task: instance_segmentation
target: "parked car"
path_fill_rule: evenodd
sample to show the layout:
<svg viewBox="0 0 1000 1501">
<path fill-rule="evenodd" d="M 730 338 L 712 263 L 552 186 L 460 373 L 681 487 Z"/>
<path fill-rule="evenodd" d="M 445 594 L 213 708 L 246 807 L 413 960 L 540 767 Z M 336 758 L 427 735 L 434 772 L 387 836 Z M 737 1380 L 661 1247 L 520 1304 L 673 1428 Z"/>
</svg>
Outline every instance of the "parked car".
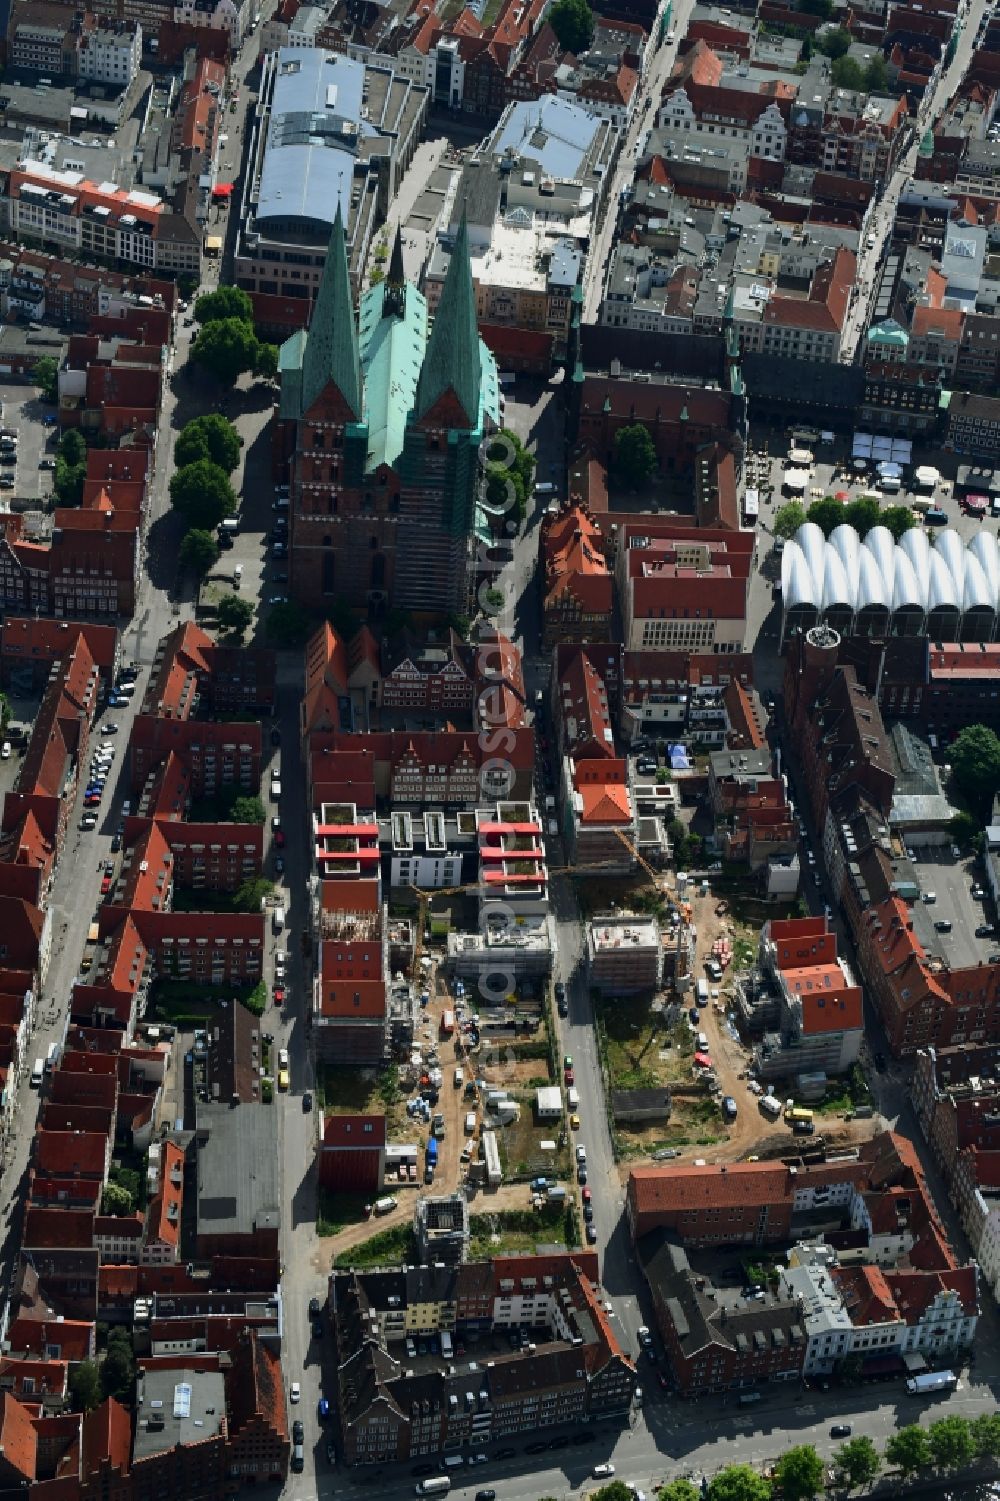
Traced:
<svg viewBox="0 0 1000 1501">
<path fill-rule="evenodd" d="M 831 1426 L 830 1432 L 830 1436 L 836 1438 L 842 1438 L 849 1437 L 852 1432 L 852 1425 L 845 1423 L 836 1423 Z"/>
</svg>

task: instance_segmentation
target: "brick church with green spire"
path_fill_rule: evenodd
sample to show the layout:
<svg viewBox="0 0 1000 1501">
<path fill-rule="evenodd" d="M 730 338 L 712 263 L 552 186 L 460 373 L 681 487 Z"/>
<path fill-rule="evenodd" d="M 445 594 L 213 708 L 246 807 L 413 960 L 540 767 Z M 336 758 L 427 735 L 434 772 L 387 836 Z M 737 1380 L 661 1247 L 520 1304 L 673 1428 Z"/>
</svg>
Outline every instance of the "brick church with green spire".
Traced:
<svg viewBox="0 0 1000 1501">
<path fill-rule="evenodd" d="M 438 310 L 431 327 L 424 296 L 405 279 L 398 232 L 385 279 L 362 294 L 357 320 L 352 303 L 342 222 L 338 212 L 309 328 L 294 334 L 281 348 L 279 364 L 281 387 L 279 416 L 290 483 L 290 592 L 303 605 L 324 610 L 335 598 L 365 613 L 392 608 L 437 615 L 467 612 L 472 575 L 483 441 L 498 427 L 499 395 L 495 360 L 479 337 L 465 223 L 460 228 Z"/>
</svg>

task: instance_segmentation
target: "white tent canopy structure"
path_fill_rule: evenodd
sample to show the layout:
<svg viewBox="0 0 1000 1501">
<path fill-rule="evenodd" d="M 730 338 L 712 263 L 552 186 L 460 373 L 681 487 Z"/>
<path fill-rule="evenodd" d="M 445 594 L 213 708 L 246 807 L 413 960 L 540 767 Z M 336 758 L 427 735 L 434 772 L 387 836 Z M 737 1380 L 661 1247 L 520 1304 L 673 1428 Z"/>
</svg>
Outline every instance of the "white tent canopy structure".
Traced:
<svg viewBox="0 0 1000 1501">
<path fill-rule="evenodd" d="M 828 540 L 816 524 L 806 522 L 787 543 L 782 554 L 782 642 L 793 633 L 823 622 L 844 635 L 875 636 L 930 636 L 937 641 L 990 641 L 1000 639 L 1000 546 L 995 535 L 981 530 L 968 545 L 954 528 L 943 529 L 932 543 L 923 529 L 911 528 L 897 544 L 886 527 L 876 526 L 862 539 L 846 523 L 836 527 Z"/>
<path fill-rule="evenodd" d="M 809 484 L 810 475 L 808 470 L 797 468 L 789 468 L 784 471 L 782 483 L 784 489 L 794 493 L 803 493 Z"/>
</svg>

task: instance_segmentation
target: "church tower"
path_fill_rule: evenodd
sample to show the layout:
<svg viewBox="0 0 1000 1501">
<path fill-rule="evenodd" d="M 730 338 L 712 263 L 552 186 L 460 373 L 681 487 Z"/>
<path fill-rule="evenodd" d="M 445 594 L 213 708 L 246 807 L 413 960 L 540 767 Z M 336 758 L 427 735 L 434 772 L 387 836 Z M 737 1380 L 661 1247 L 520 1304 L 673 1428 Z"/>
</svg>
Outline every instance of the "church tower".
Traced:
<svg viewBox="0 0 1000 1501">
<path fill-rule="evenodd" d="M 393 607 L 434 618 L 468 611 L 483 439 L 498 426 L 498 387 L 494 359 L 479 339 L 466 224 L 459 229 L 433 327 L 423 294 L 405 279 L 401 239 L 396 233 L 386 277 L 363 293 L 356 318 L 352 303 L 343 223 L 338 210 L 309 328 L 294 335 L 281 347 L 281 418 L 286 424 L 286 452 L 290 452 L 290 575 L 292 596 L 310 608 L 329 609 L 336 601 L 372 618 Z"/>
</svg>

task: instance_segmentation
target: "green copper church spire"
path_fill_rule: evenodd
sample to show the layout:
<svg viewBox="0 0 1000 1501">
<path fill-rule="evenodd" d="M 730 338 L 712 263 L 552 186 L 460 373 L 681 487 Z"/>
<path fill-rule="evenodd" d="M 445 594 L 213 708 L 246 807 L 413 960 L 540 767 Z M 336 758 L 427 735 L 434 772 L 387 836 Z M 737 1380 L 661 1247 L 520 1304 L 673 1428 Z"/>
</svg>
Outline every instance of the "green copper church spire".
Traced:
<svg viewBox="0 0 1000 1501">
<path fill-rule="evenodd" d="M 348 270 L 345 235 L 339 203 L 317 295 L 313 307 L 302 370 L 302 412 L 306 414 L 329 382 L 335 384 L 351 411 L 354 420 L 361 420 L 363 402 L 361 373 L 355 317 Z"/>
<path fill-rule="evenodd" d="M 416 414 L 419 419 L 448 391 L 453 392 L 461 406 L 470 428 L 476 427 L 479 413 L 481 374 L 478 327 L 469 253 L 466 217 L 464 211 L 426 351 L 416 395 Z"/>
</svg>

